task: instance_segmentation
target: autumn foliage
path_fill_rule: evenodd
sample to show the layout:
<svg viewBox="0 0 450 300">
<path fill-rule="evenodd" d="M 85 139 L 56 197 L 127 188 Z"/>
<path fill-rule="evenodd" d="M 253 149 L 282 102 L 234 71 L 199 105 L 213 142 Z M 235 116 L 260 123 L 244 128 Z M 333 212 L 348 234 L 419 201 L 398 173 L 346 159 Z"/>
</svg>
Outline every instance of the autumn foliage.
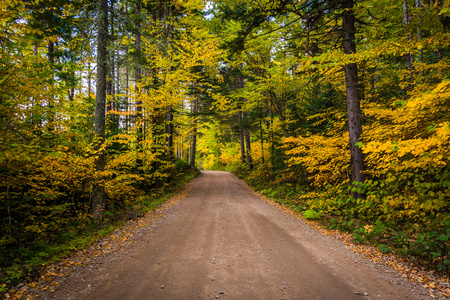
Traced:
<svg viewBox="0 0 450 300">
<path fill-rule="evenodd" d="M 111 8 L 108 16 L 109 20 L 107 99 L 104 111 L 106 118 L 106 140 L 99 145 L 94 133 L 94 115 L 96 68 L 95 49 L 96 38 L 89 34 L 96 26 L 96 6 L 82 6 L 71 1 L 7 1 L 0 5 L 0 175 L 0 293 L 4 291 L 5 285 L 12 285 L 36 275 L 40 265 L 89 244 L 96 236 L 107 233 L 112 225 L 140 215 L 160 203 L 167 193 L 182 184 L 187 173 L 191 177 L 196 174 L 188 166 L 189 146 L 192 136 L 192 119 L 196 117 L 190 111 L 191 103 L 206 94 L 205 79 L 216 74 L 214 66 L 218 52 L 216 39 L 201 26 L 203 20 L 194 13 L 204 4 L 175 1 L 168 7 L 157 5 L 159 11 L 153 10 L 149 2 L 139 13 L 129 4 Z M 97 185 L 103 186 L 105 191 L 104 207 L 97 211 L 91 209 L 93 192 Z M 96 158 L 99 152 L 105 153 L 104 171 L 94 168 Z M 142 33 L 140 54 L 133 49 L 137 31 Z M 137 63 L 141 66 L 142 80 L 134 81 Z M 153 14 L 157 22 L 137 22 Z"/>
<path fill-rule="evenodd" d="M 389 1 L 359 1 L 354 8 L 356 23 L 356 52 L 348 56 L 339 48 L 341 29 L 340 11 L 331 0 L 327 10 L 313 1 L 306 1 L 303 5 L 281 7 L 267 3 L 262 6 L 231 4 L 221 12 L 229 33 L 225 35 L 233 55 L 222 72 L 227 81 L 222 93 L 229 99 L 220 101 L 221 117 L 204 128 L 205 141 L 201 141 L 203 167 L 230 170 L 241 175 L 264 193 L 310 218 L 321 219 L 331 227 L 353 232 L 355 240 L 360 242 L 371 241 L 386 252 L 393 251 L 421 258 L 444 271 L 450 267 L 450 218 L 449 121 L 449 47 L 448 8 L 436 2 Z M 357 63 L 361 109 L 362 137 L 356 144 L 364 155 L 364 182 L 353 182 L 346 105 L 346 88 L 343 67 L 350 63 Z M 241 128 L 247 128 L 251 134 L 250 153 L 253 163 L 242 160 L 242 141 L 239 136 Z M 237 84 L 241 75 L 245 84 Z M 248 117 L 239 119 L 239 112 Z"/>
<path fill-rule="evenodd" d="M 357 242 L 371 241 L 386 252 L 394 251 L 418 257 L 444 271 L 450 267 L 449 162 L 450 111 L 449 10 L 447 1 L 357 1 L 351 10 L 342 6 L 343 1 L 300 1 L 301 3 L 262 1 L 257 5 L 240 1 L 116 1 L 108 6 L 107 70 L 105 116 L 105 143 L 98 143 L 94 130 L 96 63 L 97 6 L 68 0 L 8 1 L 0 3 L 0 261 L 3 283 L 15 284 L 46 258 L 82 246 L 73 241 L 83 233 L 108 228 L 108 222 L 135 217 L 147 209 L 182 177 L 189 167 L 228 170 L 241 175 L 264 193 L 309 218 L 323 220 L 328 226 L 351 232 Z M 357 67 L 357 92 L 361 111 L 356 117 L 361 123 L 361 135 L 354 146 L 364 155 L 359 167 L 365 177 L 364 182 L 353 182 L 351 144 L 354 133 L 349 126 L 347 75 L 344 71 L 350 64 Z M 356 51 L 350 53 L 343 48 L 344 16 L 350 11 L 354 18 Z M 105 189 L 101 212 L 91 210 L 93 191 L 98 185 Z M 94 167 L 101 152 L 105 158 L 102 170 Z"/>
</svg>

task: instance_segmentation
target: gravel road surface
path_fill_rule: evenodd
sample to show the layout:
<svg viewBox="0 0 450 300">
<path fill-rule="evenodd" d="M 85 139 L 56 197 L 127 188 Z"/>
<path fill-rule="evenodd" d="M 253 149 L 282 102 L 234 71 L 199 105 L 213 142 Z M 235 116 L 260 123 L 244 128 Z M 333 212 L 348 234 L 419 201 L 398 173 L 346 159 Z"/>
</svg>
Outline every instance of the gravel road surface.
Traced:
<svg viewBox="0 0 450 300">
<path fill-rule="evenodd" d="M 40 299 L 263 299 L 429 299 L 427 290 L 400 276 L 387 267 L 379 265 L 350 250 L 339 240 L 322 234 L 298 219 L 254 195 L 241 180 L 229 173 L 214 171 L 202 171 L 201 175 L 189 183 L 187 195 L 175 204 L 166 207 L 159 218 L 138 230 L 131 242 L 120 249 L 75 269 L 68 277 L 64 278 L 55 292 L 41 295 Z"/>
</svg>

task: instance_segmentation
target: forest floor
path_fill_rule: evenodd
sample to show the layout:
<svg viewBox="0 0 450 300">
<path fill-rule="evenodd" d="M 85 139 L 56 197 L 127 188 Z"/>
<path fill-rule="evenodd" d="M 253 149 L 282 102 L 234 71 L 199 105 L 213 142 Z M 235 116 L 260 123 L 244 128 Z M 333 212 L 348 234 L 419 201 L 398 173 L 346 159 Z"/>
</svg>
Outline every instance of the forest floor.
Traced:
<svg viewBox="0 0 450 300">
<path fill-rule="evenodd" d="M 416 283 L 389 266 L 366 257 L 335 236 L 324 233 L 257 195 L 240 180 L 230 173 L 214 171 L 202 171 L 201 175 L 189 183 L 183 191 L 154 212 L 129 222 L 122 228 L 92 247 L 49 267 L 38 282 L 18 286 L 16 292 L 9 297 L 45 299 L 118 299 L 360 299 L 445 299 L 437 290 L 424 287 L 424 283 Z M 428 287 L 439 283 L 429 282 Z"/>
</svg>

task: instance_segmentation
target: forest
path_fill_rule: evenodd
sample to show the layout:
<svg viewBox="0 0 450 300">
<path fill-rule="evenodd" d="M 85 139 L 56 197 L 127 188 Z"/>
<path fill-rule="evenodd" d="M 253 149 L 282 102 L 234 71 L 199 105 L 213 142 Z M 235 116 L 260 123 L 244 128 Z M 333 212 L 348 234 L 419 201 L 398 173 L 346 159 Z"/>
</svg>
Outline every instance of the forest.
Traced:
<svg viewBox="0 0 450 300">
<path fill-rule="evenodd" d="M 350 233 L 355 243 L 370 243 L 384 253 L 395 253 L 439 272 L 450 273 L 450 0 L 262 0 L 250 1 L 228 0 L 3 0 L 0 5 L 0 291 L 36 275 L 42 266 L 88 245 L 124 222 L 152 210 L 202 169 L 229 171 L 236 174 L 257 190 L 308 219 L 316 220 L 328 227 Z"/>
</svg>

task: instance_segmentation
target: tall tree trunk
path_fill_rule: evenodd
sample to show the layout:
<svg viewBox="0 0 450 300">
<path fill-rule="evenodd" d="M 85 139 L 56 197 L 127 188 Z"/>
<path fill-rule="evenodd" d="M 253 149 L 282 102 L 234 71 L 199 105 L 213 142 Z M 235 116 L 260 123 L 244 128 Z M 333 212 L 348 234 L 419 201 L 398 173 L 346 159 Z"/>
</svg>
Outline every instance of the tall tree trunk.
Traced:
<svg viewBox="0 0 450 300">
<path fill-rule="evenodd" d="M 265 164 L 264 151 L 263 133 L 262 122 L 262 118 L 261 116 L 259 122 L 260 136 L 261 152 L 262 163 L 263 165 Z"/>
<path fill-rule="evenodd" d="M 111 75 L 112 73 L 112 63 L 113 65 L 112 58 L 112 53 L 111 49 L 108 53 L 107 73 L 106 80 L 106 90 L 108 95 L 112 95 L 113 93 L 112 88 L 113 84 Z M 110 113 L 112 110 L 112 102 L 111 98 L 106 100 L 106 116 L 107 120 L 106 123 L 108 124 L 109 130 L 112 130 L 112 114 Z"/>
<path fill-rule="evenodd" d="M 269 178 L 273 179 L 271 178 L 273 177 L 272 174 L 274 173 L 275 163 L 275 143 L 274 141 L 275 139 L 273 127 L 274 127 L 273 115 L 273 111 L 271 109 L 270 111 L 270 132 L 271 138 L 270 136 L 271 142 L 271 162 L 272 164 L 271 169 L 269 173 Z"/>
<path fill-rule="evenodd" d="M 115 101 L 115 106 L 114 108 L 117 113 L 115 119 L 115 127 L 118 131 L 120 127 L 120 123 L 121 115 L 119 112 L 123 112 L 123 107 L 121 99 L 122 99 L 122 96 L 118 96 L 117 97 Z M 118 62 L 117 61 L 115 80 L 115 92 L 117 95 L 121 95 L 122 93 L 121 84 L 120 86 L 121 80 L 121 73 L 122 63 Z M 118 55 L 119 57 L 119 52 Z"/>
<path fill-rule="evenodd" d="M 129 132 L 128 130 L 131 125 L 130 116 L 129 93 L 129 62 L 127 58 L 125 61 L 125 109 L 126 112 L 125 117 L 125 132 Z M 128 44 L 126 47 L 126 55 L 128 55 Z"/>
<path fill-rule="evenodd" d="M 191 161 L 192 151 L 192 134 L 189 139 L 189 146 L 188 159 L 189 165 Z"/>
<path fill-rule="evenodd" d="M 181 128 L 179 136 L 180 142 L 181 143 L 180 150 L 180 159 L 183 160 L 184 160 L 184 144 L 183 131 L 184 127 L 185 126 L 181 125 Z M 181 117 L 183 117 L 184 107 L 184 100 L 181 104 Z"/>
<path fill-rule="evenodd" d="M 242 164 L 246 164 L 246 159 L 249 160 L 248 155 L 248 150 L 246 154 L 245 146 L 246 142 L 244 125 L 244 121 L 245 115 L 243 117 L 243 114 L 240 110 L 238 113 L 239 132 L 240 146 L 241 156 L 241 160 Z M 235 77 L 235 87 L 236 91 L 238 91 L 243 88 L 245 83 L 243 78 L 240 74 L 236 74 Z M 240 101 L 244 102 L 245 100 L 246 99 L 240 98 Z M 238 109 L 241 109 L 240 105 Z"/>
<path fill-rule="evenodd" d="M 125 90 L 124 103 L 124 108 L 123 108 L 125 112 L 124 121 L 124 130 L 127 134 L 129 131 L 130 121 L 129 113 L 130 115 L 129 106 L 129 58 L 128 60 L 129 54 L 129 48 L 128 44 L 126 45 L 125 46 L 125 57 L 126 57 L 124 61 L 125 67 L 124 92 Z M 125 1 L 125 13 L 128 19 L 128 1 Z M 129 37 L 129 32 L 125 31 L 126 38 L 128 39 Z"/>
<path fill-rule="evenodd" d="M 53 68 L 54 60 L 54 42 L 50 41 L 49 40 L 47 49 L 48 53 L 48 61 L 52 66 Z"/>
<path fill-rule="evenodd" d="M 238 116 L 240 120 L 239 121 L 241 144 L 241 159 L 244 164 L 246 156 L 247 164 L 251 169 L 253 167 L 252 162 L 250 144 L 250 138 L 249 131 L 247 127 L 246 122 L 247 117 L 246 116 L 246 112 L 242 113 L 240 111 Z M 235 81 L 236 86 L 236 90 L 243 89 L 245 84 L 244 79 L 241 75 L 236 75 Z M 243 155 L 243 144 L 244 142 L 246 147 L 245 158 Z M 243 102 L 247 100 L 244 98 L 239 99 Z M 245 141 L 242 141 L 242 134 L 243 136 L 243 140 Z"/>
<path fill-rule="evenodd" d="M 173 122 L 173 107 L 168 105 L 167 109 L 166 120 L 167 123 L 166 128 L 167 139 L 166 137 L 169 156 L 171 159 L 174 155 L 173 142 L 174 125 Z M 168 7 L 168 1 L 165 1 L 164 6 L 164 19 L 165 37 L 166 41 L 167 39 L 167 43 L 170 47 L 173 37 L 172 27 L 169 22 L 169 18 L 171 18 L 171 11 Z M 171 67 L 170 69 L 172 72 L 175 68 Z"/>
<path fill-rule="evenodd" d="M 110 68 L 109 75 L 107 79 L 108 92 L 111 96 L 107 106 L 107 111 L 111 113 L 107 114 L 110 128 L 111 131 L 114 132 L 117 130 L 116 125 L 117 112 L 115 110 L 116 106 L 116 102 L 115 95 L 116 94 L 115 87 L 116 80 L 115 79 L 115 56 L 114 45 L 113 47 L 109 54 L 109 64 L 108 64 Z M 110 25 L 110 44 L 113 45 L 115 41 L 114 33 L 114 18 L 112 13 L 109 21 Z"/>
<path fill-rule="evenodd" d="M 97 153 L 95 161 L 95 167 L 97 174 L 93 188 L 91 213 L 95 219 L 104 217 L 105 198 L 104 181 L 98 173 L 103 172 L 105 168 L 105 154 L 102 148 L 105 141 L 105 111 L 106 99 L 107 56 L 107 35 L 108 31 L 107 16 L 107 0 L 99 0 L 98 19 L 97 52 L 97 78 L 96 91 L 95 114 L 95 149 Z"/>
<path fill-rule="evenodd" d="M 362 133 L 360 98 L 358 87 L 358 76 L 356 63 L 351 63 L 344 66 L 345 74 L 347 101 L 347 103 L 350 149 L 351 155 L 352 177 L 352 181 L 363 182 L 364 180 L 364 158 L 361 148 L 356 145 L 360 140 Z M 356 52 L 355 37 L 355 23 L 353 11 L 353 0 L 346 0 L 343 4 L 344 10 L 342 14 L 343 20 L 343 49 L 345 54 L 351 54 Z M 354 192 L 354 197 L 357 198 L 363 196 Z"/>
<path fill-rule="evenodd" d="M 54 102 L 55 98 L 54 99 L 53 91 L 48 99 L 48 105 L 47 126 L 47 130 L 50 132 L 54 130 L 55 126 L 54 122 L 55 122 L 54 106 Z M 47 50 L 48 52 L 48 61 L 52 70 L 52 72 L 51 77 L 52 75 L 51 83 L 53 86 L 54 80 L 54 56 L 55 58 L 54 49 L 54 43 L 51 41 L 49 41 Z"/>
<path fill-rule="evenodd" d="M 137 96 L 139 93 L 138 89 L 138 85 L 141 81 L 142 76 L 141 71 L 142 73 L 140 61 L 141 57 L 141 38 L 140 25 L 140 21 L 137 21 L 136 26 L 135 46 L 136 54 L 135 78 L 136 84 L 136 92 Z M 142 141 L 143 133 L 143 124 L 141 124 L 142 120 L 142 104 L 140 100 L 136 100 L 136 120 L 139 125 L 138 127 L 137 138 L 138 147 L 140 147 Z M 136 13 L 140 19 L 141 7 L 141 0 L 136 0 Z"/>
<path fill-rule="evenodd" d="M 92 74 L 91 69 L 91 51 L 89 51 L 88 68 L 88 98 L 91 99 L 92 86 L 91 81 Z"/>
<path fill-rule="evenodd" d="M 35 106 L 38 108 L 33 111 L 37 111 L 37 113 L 33 113 L 31 117 L 33 126 L 33 131 L 40 135 L 42 132 L 42 114 L 40 109 L 41 105 L 41 103 L 39 97 L 37 99 L 33 99 L 33 106 Z M 36 58 L 38 55 L 38 49 L 36 45 L 34 45 L 33 48 L 33 54 Z"/>
<path fill-rule="evenodd" d="M 238 112 L 239 133 L 240 146 L 241 160 L 242 164 L 245 164 L 246 161 L 245 148 L 244 134 L 242 122 L 242 112 Z"/>
<path fill-rule="evenodd" d="M 173 134 L 174 130 L 173 119 L 173 110 L 172 106 L 169 106 L 166 115 L 166 139 L 166 143 L 168 148 L 169 156 L 172 157 L 173 155 Z"/>
<path fill-rule="evenodd" d="M 189 163 L 192 168 L 195 168 L 196 145 L 197 139 L 197 119 L 195 115 L 197 113 L 198 107 L 198 99 L 195 99 L 194 102 L 192 110 L 192 114 L 193 113 L 195 118 L 193 124 L 193 130 L 191 142 L 192 142 L 191 147 Z"/>
<path fill-rule="evenodd" d="M 251 152 L 251 146 L 250 135 L 248 127 L 244 127 L 244 136 L 246 147 L 246 152 L 247 164 L 252 170 L 253 166 Z M 243 114 L 244 120 L 247 118 L 246 113 Z"/>
</svg>

